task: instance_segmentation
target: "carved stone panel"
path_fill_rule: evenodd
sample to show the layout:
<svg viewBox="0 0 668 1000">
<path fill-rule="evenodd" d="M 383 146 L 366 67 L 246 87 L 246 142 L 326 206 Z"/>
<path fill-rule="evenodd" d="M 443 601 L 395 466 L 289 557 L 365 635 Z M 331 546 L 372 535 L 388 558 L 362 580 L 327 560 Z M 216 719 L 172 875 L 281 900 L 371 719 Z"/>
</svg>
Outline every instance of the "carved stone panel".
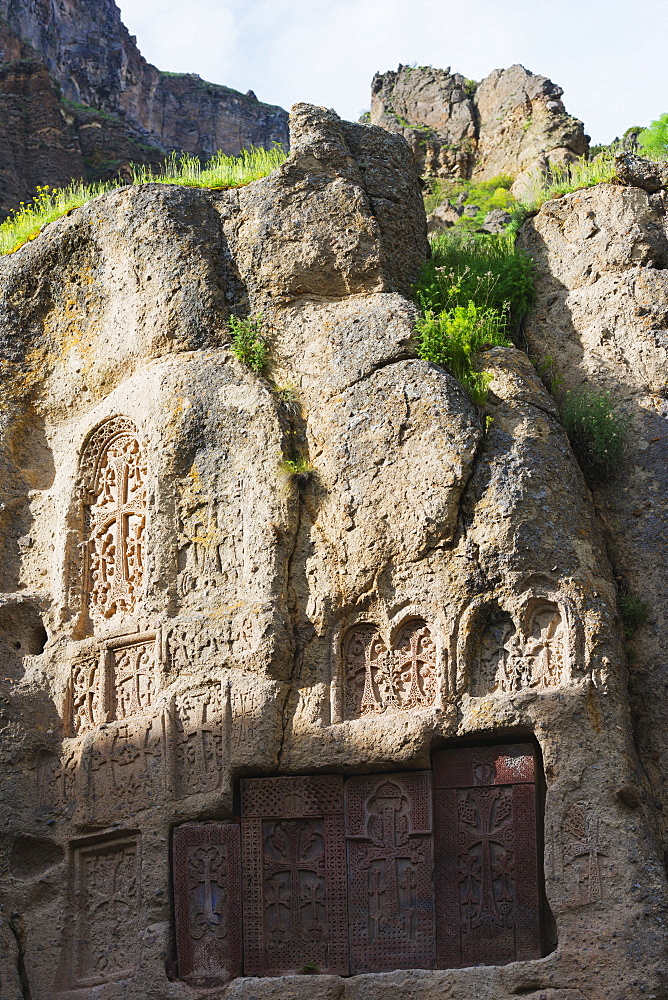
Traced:
<svg viewBox="0 0 668 1000">
<path fill-rule="evenodd" d="M 146 516 L 146 491 L 147 469 L 135 426 L 127 417 L 114 417 L 101 425 L 91 436 L 86 446 L 82 460 L 86 563 L 84 577 L 84 592 L 87 596 L 89 615 L 94 624 L 121 614 L 128 615 L 135 611 L 144 588 L 144 555 Z"/>
<path fill-rule="evenodd" d="M 540 919 L 534 752 L 531 744 L 438 752 L 434 755 L 437 952 L 439 966 L 445 968 L 481 964 L 501 964 L 540 957 Z"/>
<path fill-rule="evenodd" d="M 200 823 L 181 826 L 174 831 L 173 852 L 175 923 L 179 978 L 196 985 L 216 985 L 242 973 L 242 920 L 240 827 L 236 824 Z"/>
<path fill-rule="evenodd" d="M 531 688 L 542 689 L 560 685 L 568 680 L 566 665 L 567 658 L 566 629 L 560 610 L 553 602 L 540 601 L 530 615 L 525 636 L 518 635 L 509 614 L 497 608 L 492 610 L 487 619 L 481 636 L 476 675 L 472 684 L 472 693 L 477 696 L 496 692 L 505 693 Z"/>
<path fill-rule="evenodd" d="M 76 986 L 92 986 L 106 983 L 126 977 L 134 971 L 140 956 L 138 946 L 139 931 L 138 916 L 141 890 L 140 871 L 140 841 L 138 835 L 116 838 L 92 845 L 75 848 L 74 856 L 75 895 L 74 899 L 75 919 L 73 978 Z"/>
<path fill-rule="evenodd" d="M 403 627 L 396 638 L 392 649 L 388 649 L 380 633 L 372 624 L 361 624 L 350 632 L 344 643 L 345 685 L 345 709 L 347 719 L 386 712 L 432 707 L 436 694 L 436 651 L 429 627 L 420 619 L 415 619 Z"/>
<path fill-rule="evenodd" d="M 571 806 L 564 816 L 561 828 L 562 863 L 568 891 L 566 906 L 573 907 L 597 903 L 602 897 L 602 888 L 600 856 L 606 854 L 608 846 L 601 834 L 599 817 L 593 808 L 586 802 L 578 802 Z"/>
<path fill-rule="evenodd" d="M 89 773 L 89 793 L 85 800 L 92 818 L 101 819 L 116 813 L 129 814 L 163 799 L 168 785 L 168 776 L 166 767 L 168 720 L 165 712 L 158 715 L 131 719 L 110 725 L 100 733 L 92 747 L 87 765 Z"/>
<path fill-rule="evenodd" d="M 332 974 L 348 974 L 348 933 L 346 903 L 346 874 L 343 821 L 343 782 L 339 776 L 250 779 L 242 781 L 242 845 L 244 880 L 244 967 L 246 975 L 277 975 L 309 968 Z"/>
<path fill-rule="evenodd" d="M 181 695 L 176 700 L 176 749 L 180 791 L 184 795 L 217 790 L 222 782 L 225 764 L 230 762 L 226 759 L 226 732 L 229 696 L 228 689 L 219 683 L 210 685 L 206 689 Z"/>
<path fill-rule="evenodd" d="M 435 960 L 435 934 L 432 829 L 432 798 L 431 775 L 428 771 L 409 774 L 349 778 L 345 785 L 349 908 L 350 955 L 352 973 L 388 971 L 399 968 L 432 968 Z"/>
<path fill-rule="evenodd" d="M 113 663 L 113 681 L 112 685 L 113 703 L 110 714 L 112 719 L 123 719 L 146 711 L 154 702 L 157 688 L 156 671 L 156 643 L 154 635 L 116 648 L 112 651 Z"/>
<path fill-rule="evenodd" d="M 65 713 L 65 727 L 69 726 L 69 735 L 78 736 L 94 728 L 106 720 L 105 704 L 106 696 L 106 678 L 104 664 L 104 658 L 97 650 L 90 654 L 76 660 L 72 666 Z"/>
</svg>

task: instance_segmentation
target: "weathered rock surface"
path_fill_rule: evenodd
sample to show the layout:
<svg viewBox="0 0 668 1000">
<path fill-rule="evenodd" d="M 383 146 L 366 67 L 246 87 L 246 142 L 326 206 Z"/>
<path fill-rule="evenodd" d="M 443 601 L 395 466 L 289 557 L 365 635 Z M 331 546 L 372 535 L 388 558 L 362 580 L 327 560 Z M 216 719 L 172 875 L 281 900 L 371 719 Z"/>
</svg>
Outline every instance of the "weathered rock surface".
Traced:
<svg viewBox="0 0 668 1000">
<path fill-rule="evenodd" d="M 404 135 L 413 150 L 421 174 L 433 177 L 490 179 L 505 173 L 517 178 L 512 192 L 517 196 L 526 190 L 533 176 L 545 171 L 550 163 L 570 162 L 586 153 L 588 146 L 582 123 L 566 113 L 561 98 L 564 91 L 545 77 L 534 74 L 518 64 L 506 70 L 495 70 L 479 84 L 446 70 L 423 67 L 400 66 L 398 70 L 376 75 L 373 79 L 370 122 Z"/>
<path fill-rule="evenodd" d="M 550 356 L 567 389 L 583 383 L 609 391 L 632 421 L 624 463 L 614 483 L 593 487 L 594 500 L 606 532 L 607 546 L 620 587 L 639 595 L 649 605 L 649 621 L 639 629 L 630 646 L 630 694 L 636 743 L 651 783 L 666 847 L 668 838 L 664 808 L 668 778 L 666 705 L 668 646 L 666 580 L 668 569 L 668 513 L 666 508 L 668 439 L 666 394 L 668 357 L 668 218 L 665 192 L 647 193 L 647 177 L 656 176 L 656 166 L 625 155 L 622 166 L 631 165 L 638 187 L 606 185 L 576 192 L 546 204 L 523 229 L 522 241 L 539 266 L 538 300 L 527 329 L 528 342 L 537 359 Z"/>
<path fill-rule="evenodd" d="M 406 1000 L 508 1000 L 519 995 L 552 1000 L 627 1000 L 664 994 L 666 878 L 655 837 L 655 809 L 634 748 L 614 581 L 591 499 L 548 395 L 525 354 L 497 347 L 480 360 L 492 374 L 490 405 L 484 419 L 451 375 L 416 358 L 412 342 L 415 309 L 404 296 L 428 250 L 417 176 L 406 143 L 382 130 L 340 122 L 333 113 L 299 105 L 293 113 L 292 156 L 273 175 L 237 191 L 217 192 L 150 185 L 110 193 L 46 228 L 39 238 L 0 262 L 1 474 L 0 868 L 4 913 L 15 914 L 15 931 L 1 922 L 3 991 L 42 1000 L 179 1000 L 210 997 L 381 1000 L 390 990 Z M 239 779 L 251 776 L 420 772 L 442 747 L 479 747 L 479 796 L 500 804 L 495 824 L 506 821 L 509 797 L 486 787 L 485 745 L 534 741 L 545 773 L 539 796 L 541 865 L 544 869 L 543 957 L 456 969 L 417 969 L 351 976 L 312 975 L 244 978 L 214 988 L 204 972 L 185 983 L 175 963 L 169 843 L 176 826 L 238 818 Z M 419 676 L 387 702 L 379 679 L 366 702 L 351 670 L 351 641 L 370 630 L 389 647 L 405 634 L 425 642 Z M 261 309 L 272 340 L 272 382 L 242 367 L 229 348 L 227 317 Z M 193 890 L 206 883 L 203 931 L 220 942 L 211 868 Z M 300 483 L 285 484 L 278 463 L 299 454 L 313 466 Z M 509 839 L 494 860 L 506 872 L 501 906 L 515 906 Z M 616 793 L 637 787 L 638 809 Z M 247 908 L 246 927 L 262 924 L 262 916 Z M 466 822 L 468 797 L 457 807 Z"/>
</svg>

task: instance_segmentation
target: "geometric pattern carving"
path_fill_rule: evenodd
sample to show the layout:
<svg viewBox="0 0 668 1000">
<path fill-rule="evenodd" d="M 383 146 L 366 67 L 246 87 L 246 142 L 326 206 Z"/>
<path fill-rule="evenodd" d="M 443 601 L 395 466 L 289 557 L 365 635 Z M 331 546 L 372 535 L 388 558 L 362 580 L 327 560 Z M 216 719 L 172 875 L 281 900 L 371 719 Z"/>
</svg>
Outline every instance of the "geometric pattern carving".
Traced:
<svg viewBox="0 0 668 1000">
<path fill-rule="evenodd" d="M 561 831 L 562 841 L 562 858 L 565 875 L 571 874 L 574 889 L 566 904 L 571 907 L 598 902 L 602 897 L 602 887 L 599 855 L 605 855 L 608 844 L 600 837 L 600 819 L 587 802 L 578 802 L 571 806 L 564 818 Z"/>
<path fill-rule="evenodd" d="M 158 715 L 138 717 L 111 724 L 104 732 L 103 738 L 97 739 L 92 747 L 88 765 L 89 787 L 85 803 L 97 817 L 121 812 L 133 812 L 147 806 L 155 796 L 163 794 L 167 787 L 169 779 L 166 766 L 168 738 L 168 719 L 166 711 Z"/>
<path fill-rule="evenodd" d="M 476 697 L 494 692 L 508 693 L 530 688 L 544 689 L 562 684 L 568 679 L 565 673 L 566 647 L 566 630 L 559 608 L 551 602 L 541 601 L 529 620 L 527 638 L 523 641 L 517 633 L 509 615 L 497 608 L 490 612 L 481 639 L 477 675 L 473 683 L 473 692 Z"/>
<path fill-rule="evenodd" d="M 433 967 L 435 959 L 435 935 L 432 830 L 432 792 L 430 771 L 407 774 L 349 778 L 345 783 L 351 973 L 376 972 L 400 969 Z"/>
<path fill-rule="evenodd" d="M 437 752 L 433 759 L 434 772 L 435 834 L 438 965 L 445 968 L 481 964 L 501 964 L 541 957 L 534 751 L 530 744 Z"/>
<path fill-rule="evenodd" d="M 207 986 L 225 982 L 242 973 L 242 938 L 241 863 L 240 830 L 237 824 L 200 823 L 175 828 L 173 843 L 174 898 L 178 967 L 179 977 L 192 985 Z"/>
<path fill-rule="evenodd" d="M 113 650 L 113 697 L 114 703 L 111 718 L 122 719 L 143 712 L 153 704 L 156 691 L 156 675 L 155 636 Z"/>
<path fill-rule="evenodd" d="M 127 836 L 75 849 L 75 922 L 73 971 L 76 986 L 93 986 L 124 978 L 133 972 L 138 960 L 138 911 L 140 899 L 140 842 L 138 836 Z"/>
<path fill-rule="evenodd" d="M 147 469 L 135 425 L 126 417 L 114 417 L 104 422 L 91 436 L 86 445 L 82 459 L 82 476 L 84 511 L 85 553 L 84 592 L 88 600 L 88 612 L 93 623 L 121 614 L 128 615 L 135 611 L 144 586 L 144 539 L 146 523 L 146 491 Z"/>
<path fill-rule="evenodd" d="M 391 711 L 432 707 L 436 694 L 436 651 L 429 627 L 420 619 L 415 619 L 404 626 L 397 636 L 392 649 L 388 649 L 375 626 L 368 624 L 357 625 L 349 634 L 344 645 L 346 718 L 351 718 Z"/>
<path fill-rule="evenodd" d="M 246 975 L 279 975 L 310 968 L 333 974 L 347 974 L 349 969 L 346 900 L 346 873 L 343 824 L 343 780 L 337 776 L 249 779 L 242 781 L 242 850 L 244 882 L 244 970 Z"/>
</svg>

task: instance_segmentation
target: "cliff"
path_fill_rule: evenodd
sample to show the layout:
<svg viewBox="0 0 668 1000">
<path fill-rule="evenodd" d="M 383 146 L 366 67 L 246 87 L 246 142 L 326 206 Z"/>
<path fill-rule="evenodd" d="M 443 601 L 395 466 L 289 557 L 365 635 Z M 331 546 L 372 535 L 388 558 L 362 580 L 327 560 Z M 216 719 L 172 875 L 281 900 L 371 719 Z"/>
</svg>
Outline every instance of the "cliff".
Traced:
<svg viewBox="0 0 668 1000">
<path fill-rule="evenodd" d="M 659 832 L 663 790 L 643 769 L 636 750 L 615 578 L 595 507 L 550 397 L 524 353 L 495 347 L 481 361 L 492 374 L 490 404 L 483 414 L 446 370 L 415 357 L 415 306 L 405 297 L 429 248 L 415 164 L 404 141 L 382 129 L 341 122 L 334 113 L 299 104 L 293 111 L 291 157 L 273 174 L 242 189 L 221 192 L 149 185 L 111 192 L 61 219 L 0 264 L 0 354 L 5 386 L 1 408 L 0 766 L 2 998 L 156 1000 L 214 997 L 380 1000 L 391 990 L 410 1000 L 625 999 L 665 995 L 667 886 Z M 592 366 L 621 358 L 632 335 L 615 337 L 612 312 L 661 291 L 664 201 L 627 187 L 589 192 L 545 206 L 525 233 L 541 267 L 540 299 L 528 336 L 545 331 Z M 243 366 L 230 347 L 229 318 L 263 312 L 272 365 L 264 377 Z M 661 516 L 660 482 L 647 427 L 642 457 L 617 503 L 633 505 L 632 490 L 649 483 L 655 514 L 643 506 L 639 519 Z M 646 374 L 662 365 L 661 322 L 648 310 L 636 336 L 643 367 L 632 397 L 644 400 Z M 600 276 L 606 322 L 603 352 L 591 347 L 603 334 L 586 322 Z M 589 274 L 577 253 L 586 239 L 598 250 Z M 663 689 L 645 691 L 658 725 Z"/>
<path fill-rule="evenodd" d="M 430 67 L 400 66 L 398 70 L 376 75 L 372 83 L 370 121 L 405 137 L 412 148 L 420 173 L 428 177 L 489 179 L 504 174 L 516 177 L 514 190 L 516 194 L 526 185 L 529 174 L 546 170 L 548 163 L 568 163 L 587 152 L 588 140 L 581 122 L 567 114 L 561 99 L 563 91 L 544 76 L 534 74 L 518 64 L 506 70 L 495 70 L 480 83 L 466 79 L 460 74 Z"/>
<path fill-rule="evenodd" d="M 94 181 L 127 175 L 131 162 L 159 167 L 169 150 L 185 151 L 205 158 L 220 149 L 231 156 L 252 145 L 270 148 L 274 142 L 288 144 L 287 113 L 281 108 L 259 102 L 254 96 L 203 81 L 197 75 L 162 73 L 144 59 L 120 19 L 120 12 L 113 2 L 83 0 L 73 4 L 27 3 L 0 3 L 0 179 L 0 218 L 34 195 L 37 185 L 63 186 L 75 179 Z"/>
</svg>

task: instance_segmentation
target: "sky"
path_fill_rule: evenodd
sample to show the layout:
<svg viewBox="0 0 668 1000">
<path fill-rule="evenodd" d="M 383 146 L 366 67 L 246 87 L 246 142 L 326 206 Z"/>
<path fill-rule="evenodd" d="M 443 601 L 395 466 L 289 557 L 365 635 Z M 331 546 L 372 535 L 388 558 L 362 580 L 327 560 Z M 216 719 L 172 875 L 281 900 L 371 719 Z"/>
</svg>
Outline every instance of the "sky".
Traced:
<svg viewBox="0 0 668 1000">
<path fill-rule="evenodd" d="M 668 4 L 663 0 L 646 0 L 635 16 L 629 0 L 394 0 L 184 0 L 117 0 L 126 26 L 135 35 L 143 56 L 163 70 L 193 73 L 244 92 L 251 88 L 261 100 L 288 108 L 301 100 L 332 108 L 347 120 L 356 120 L 369 106 L 373 73 L 397 68 L 399 63 L 448 67 L 478 81 L 494 69 L 520 63 L 533 72 L 545 75 L 563 88 L 566 110 L 582 120 L 594 143 L 608 142 L 633 125 L 646 125 L 668 109 Z"/>
</svg>

